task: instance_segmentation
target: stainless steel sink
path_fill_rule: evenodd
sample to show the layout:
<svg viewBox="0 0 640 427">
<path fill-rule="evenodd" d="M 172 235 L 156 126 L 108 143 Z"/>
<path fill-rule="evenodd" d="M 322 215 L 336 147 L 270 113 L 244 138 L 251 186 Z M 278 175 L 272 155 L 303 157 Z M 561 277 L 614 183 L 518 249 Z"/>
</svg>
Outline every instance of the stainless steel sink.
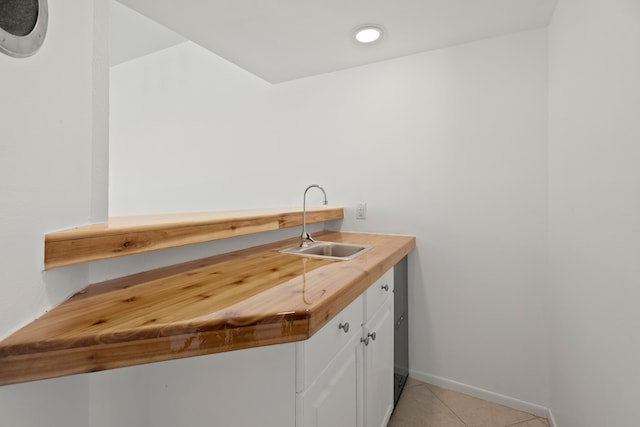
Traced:
<svg viewBox="0 0 640 427">
<path fill-rule="evenodd" d="M 328 242 L 317 241 L 315 242 L 309 243 L 307 247 L 300 247 L 298 246 L 285 249 L 280 251 L 282 253 L 307 257 L 337 260 L 351 260 L 356 258 L 373 248 L 374 247 L 370 245 L 350 244 L 346 243 Z"/>
</svg>

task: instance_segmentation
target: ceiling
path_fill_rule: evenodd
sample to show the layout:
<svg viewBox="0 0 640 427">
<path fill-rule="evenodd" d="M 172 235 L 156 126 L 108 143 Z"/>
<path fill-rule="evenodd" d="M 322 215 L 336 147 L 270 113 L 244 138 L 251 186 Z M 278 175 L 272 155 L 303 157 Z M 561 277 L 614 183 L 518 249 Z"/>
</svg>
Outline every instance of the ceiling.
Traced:
<svg viewBox="0 0 640 427">
<path fill-rule="evenodd" d="M 109 25 L 109 66 L 114 66 L 159 50 L 187 41 L 187 39 L 139 13 L 113 0 L 108 3 L 110 8 Z"/>
<path fill-rule="evenodd" d="M 558 0 L 275 0 L 117 0 L 123 4 L 169 28 L 180 36 L 187 38 L 267 81 L 275 83 L 338 70 L 477 40 L 547 26 Z M 362 25 L 374 23 L 383 27 L 386 33 L 381 41 L 368 45 L 357 44 L 352 38 L 353 29 Z M 119 28 L 119 23 L 115 19 L 111 28 Z"/>
</svg>

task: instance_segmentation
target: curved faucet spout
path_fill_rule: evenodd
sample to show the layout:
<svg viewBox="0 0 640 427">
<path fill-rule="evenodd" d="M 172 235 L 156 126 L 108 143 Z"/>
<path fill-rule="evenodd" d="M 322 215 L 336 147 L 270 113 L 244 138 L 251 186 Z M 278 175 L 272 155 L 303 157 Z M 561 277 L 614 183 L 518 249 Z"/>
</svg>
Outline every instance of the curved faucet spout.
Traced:
<svg viewBox="0 0 640 427">
<path fill-rule="evenodd" d="M 307 247 L 309 242 L 315 242 L 311 236 L 307 231 L 306 226 L 306 195 L 309 189 L 314 188 L 319 188 L 323 193 L 324 197 L 323 206 L 328 204 L 325 190 L 321 186 L 316 184 L 312 184 L 305 189 L 303 197 L 303 227 L 302 231 L 300 247 Z"/>
</svg>

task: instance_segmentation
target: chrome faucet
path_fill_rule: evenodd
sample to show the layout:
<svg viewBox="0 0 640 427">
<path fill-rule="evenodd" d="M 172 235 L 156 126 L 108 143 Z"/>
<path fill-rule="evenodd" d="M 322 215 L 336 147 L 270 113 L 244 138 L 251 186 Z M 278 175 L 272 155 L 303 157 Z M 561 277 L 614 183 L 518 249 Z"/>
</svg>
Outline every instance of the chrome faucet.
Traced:
<svg viewBox="0 0 640 427">
<path fill-rule="evenodd" d="M 300 247 L 307 247 L 310 242 L 315 242 L 311 236 L 307 231 L 306 226 L 306 195 L 309 189 L 314 188 L 314 187 L 319 189 L 324 193 L 324 197 L 323 206 L 328 204 L 325 190 L 320 186 L 316 184 L 312 184 L 305 189 L 303 197 L 303 227 L 302 231 Z"/>
</svg>

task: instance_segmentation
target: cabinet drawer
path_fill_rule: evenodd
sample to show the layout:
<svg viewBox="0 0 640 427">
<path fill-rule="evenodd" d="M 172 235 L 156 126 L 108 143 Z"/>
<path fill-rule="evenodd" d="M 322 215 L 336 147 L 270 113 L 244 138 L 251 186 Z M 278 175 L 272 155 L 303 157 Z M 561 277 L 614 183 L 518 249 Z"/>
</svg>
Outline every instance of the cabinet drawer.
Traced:
<svg viewBox="0 0 640 427">
<path fill-rule="evenodd" d="M 318 377 L 331 361 L 349 341 L 353 336 L 361 334 L 361 330 L 363 314 L 363 296 L 356 299 L 309 339 L 296 344 L 297 371 L 296 388 L 298 392 L 304 391 Z"/>
<path fill-rule="evenodd" d="M 365 299 L 363 323 L 366 323 L 392 294 L 393 296 L 394 282 L 394 270 L 391 268 L 367 290 L 364 295 Z"/>
</svg>

